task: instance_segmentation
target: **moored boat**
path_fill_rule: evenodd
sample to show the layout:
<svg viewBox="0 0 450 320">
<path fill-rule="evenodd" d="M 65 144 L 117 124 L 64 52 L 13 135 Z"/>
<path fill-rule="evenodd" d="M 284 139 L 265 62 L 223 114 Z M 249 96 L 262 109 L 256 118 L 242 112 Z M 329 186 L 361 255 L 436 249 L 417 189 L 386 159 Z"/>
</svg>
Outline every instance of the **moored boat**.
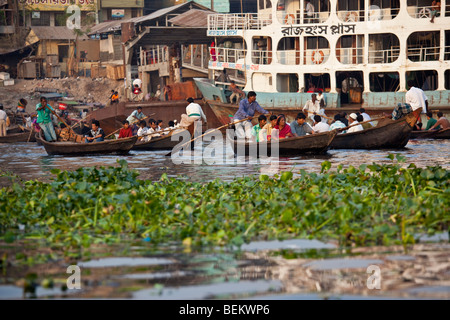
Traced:
<svg viewBox="0 0 450 320">
<path fill-rule="evenodd" d="M 93 143 L 76 142 L 77 139 L 70 139 L 73 141 L 68 141 L 48 142 L 42 138 L 40 134 L 36 134 L 36 140 L 42 144 L 49 155 L 78 155 L 76 156 L 85 155 L 112 154 L 127 154 L 136 142 L 138 137 L 133 135 L 133 137 L 115 140 L 106 140 L 102 142 L 91 142 Z"/>
<path fill-rule="evenodd" d="M 277 155 L 284 156 L 294 155 L 298 156 L 306 154 L 322 154 L 326 152 L 338 132 L 334 130 L 328 132 L 298 137 L 294 137 L 277 140 L 278 146 L 278 154 L 272 154 L 273 141 L 268 142 L 266 141 L 257 143 L 255 142 L 247 142 L 236 140 L 227 140 L 232 143 L 234 151 L 238 156 L 245 156 L 255 152 L 259 156 L 265 155 L 269 156 L 273 156 Z"/>
<path fill-rule="evenodd" d="M 153 137 L 150 141 L 144 142 L 139 141 L 133 146 L 132 150 L 170 150 L 174 148 L 178 144 L 183 141 L 180 138 L 184 136 L 187 132 L 190 138 L 192 133 L 188 130 L 182 129 L 178 129 L 170 132 L 169 134 L 158 137 Z"/>
<path fill-rule="evenodd" d="M 412 113 L 398 120 L 384 119 L 378 122 L 377 126 L 357 132 L 341 134 L 337 135 L 329 147 L 332 149 L 400 149 L 405 147 L 409 140 L 414 125 L 421 110 L 420 108 Z"/>
<path fill-rule="evenodd" d="M 437 130 L 428 130 L 416 131 L 412 131 L 410 139 L 450 139 L 450 128 L 445 128 L 447 129 Z"/>
<path fill-rule="evenodd" d="M 0 137 L 0 143 L 11 143 L 30 142 L 36 142 L 36 140 L 34 134 L 29 130 L 25 130 L 24 132 L 7 134 L 6 136 Z"/>
</svg>

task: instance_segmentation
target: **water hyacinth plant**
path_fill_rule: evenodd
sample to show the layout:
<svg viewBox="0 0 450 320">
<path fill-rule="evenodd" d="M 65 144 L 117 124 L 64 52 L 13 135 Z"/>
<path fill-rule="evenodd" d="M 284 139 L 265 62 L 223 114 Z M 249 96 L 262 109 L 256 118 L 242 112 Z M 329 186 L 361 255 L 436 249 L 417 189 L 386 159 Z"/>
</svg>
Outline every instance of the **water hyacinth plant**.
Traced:
<svg viewBox="0 0 450 320">
<path fill-rule="evenodd" d="M 164 174 L 158 182 L 139 180 L 137 171 L 128 170 L 126 162 L 120 161 L 120 167 L 98 168 L 81 168 L 73 172 L 54 170 L 55 177 L 49 182 L 33 181 L 21 182 L 17 181 L 10 187 L 0 189 L 0 236 L 6 243 L 23 239 L 44 239 L 49 243 L 74 248 L 99 243 L 114 243 L 126 240 L 142 239 L 155 244 L 176 242 L 187 246 L 196 245 L 239 245 L 253 240 L 272 239 L 305 238 L 337 241 L 342 246 L 382 245 L 415 243 L 414 234 L 448 231 L 450 219 L 449 210 L 450 204 L 449 171 L 440 167 L 417 168 L 413 163 L 404 169 L 397 161 L 387 165 L 366 165 L 343 169 L 341 165 L 331 171 L 331 162 L 323 162 L 321 174 L 302 171 L 295 178 L 293 172 L 286 172 L 274 177 L 265 176 L 237 178 L 230 182 L 216 180 L 206 183 L 195 183 L 179 179 L 170 179 Z"/>
</svg>

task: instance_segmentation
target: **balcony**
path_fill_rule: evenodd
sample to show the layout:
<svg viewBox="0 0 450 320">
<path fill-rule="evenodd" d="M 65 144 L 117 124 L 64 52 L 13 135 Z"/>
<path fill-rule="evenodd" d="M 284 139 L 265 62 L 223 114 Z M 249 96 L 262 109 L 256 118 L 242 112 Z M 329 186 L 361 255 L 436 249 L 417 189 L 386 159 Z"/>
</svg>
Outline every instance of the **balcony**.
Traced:
<svg viewBox="0 0 450 320">
<path fill-rule="evenodd" d="M 214 61 L 225 63 L 231 63 L 244 64 L 245 61 L 246 51 L 245 49 L 238 49 L 228 48 L 218 47 L 214 47 L 215 55 L 216 56 L 211 56 L 211 60 Z M 216 60 L 213 59 L 215 58 Z"/>
<path fill-rule="evenodd" d="M 407 51 L 408 59 L 414 62 L 436 61 L 439 60 L 440 47 L 408 47 L 408 53 Z"/>
<path fill-rule="evenodd" d="M 169 62 L 169 54 L 167 46 L 156 46 L 149 49 L 141 49 L 140 53 L 140 66 L 143 66 L 150 70 L 155 70 L 159 68 L 161 64 Z"/>
<path fill-rule="evenodd" d="M 363 63 L 364 55 L 364 47 L 358 47 L 354 48 L 342 48 L 336 49 L 337 57 L 339 61 L 343 64 L 361 64 Z"/>
<path fill-rule="evenodd" d="M 208 65 L 210 58 L 208 51 L 208 46 L 203 44 L 199 45 L 182 45 L 182 57 L 183 68 L 188 68 L 196 71 L 203 72 L 207 73 L 208 69 Z"/>
<path fill-rule="evenodd" d="M 228 36 L 237 35 L 236 30 L 259 30 L 266 26 L 272 24 L 272 20 L 270 15 L 259 14 L 251 13 L 245 14 L 212 14 L 208 16 L 208 36 Z"/>
<path fill-rule="evenodd" d="M 370 50 L 369 48 L 369 55 L 368 60 L 369 58 L 369 64 L 376 64 L 391 63 L 397 60 L 399 56 L 400 52 L 400 47 L 396 46 L 398 47 L 391 47 L 390 49 L 380 50 L 381 49 L 374 50 Z"/>
</svg>

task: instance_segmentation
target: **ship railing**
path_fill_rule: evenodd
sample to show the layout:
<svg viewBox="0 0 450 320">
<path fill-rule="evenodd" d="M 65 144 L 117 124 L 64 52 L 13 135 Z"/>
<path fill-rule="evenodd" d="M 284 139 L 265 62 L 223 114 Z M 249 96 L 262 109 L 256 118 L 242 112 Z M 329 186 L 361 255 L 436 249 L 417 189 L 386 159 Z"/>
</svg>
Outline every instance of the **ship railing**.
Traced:
<svg viewBox="0 0 450 320">
<path fill-rule="evenodd" d="M 300 51 L 298 50 L 284 50 L 282 51 L 277 51 L 277 57 L 279 62 L 284 65 L 299 65 L 300 63 Z"/>
<path fill-rule="evenodd" d="M 142 49 L 140 58 L 141 66 L 150 65 L 161 63 L 164 63 L 169 61 L 169 57 L 168 48 L 167 46 L 155 46 L 148 50 Z"/>
<path fill-rule="evenodd" d="M 400 52 L 400 47 L 396 46 L 394 46 L 388 49 L 377 49 L 371 50 L 369 49 L 368 53 L 370 54 L 368 55 L 369 61 L 370 64 L 387 63 L 391 63 L 397 60 L 399 56 Z"/>
<path fill-rule="evenodd" d="M 340 62 L 343 64 L 362 64 L 364 61 L 364 47 L 358 47 L 354 48 L 342 48 L 336 49 L 336 52 L 339 63 Z"/>
<path fill-rule="evenodd" d="M 300 10 L 295 11 L 277 11 L 277 18 L 279 22 L 285 25 L 290 25 L 301 24 Z M 328 18 L 331 12 L 327 11 L 322 12 L 314 12 L 312 16 L 308 16 L 306 13 L 304 14 L 303 23 L 307 24 L 308 23 L 324 23 Z"/>
<path fill-rule="evenodd" d="M 408 5 L 407 10 L 410 16 L 411 16 L 414 18 L 420 19 L 424 18 L 431 19 L 432 10 L 431 5 L 429 6 L 409 6 Z"/>
<path fill-rule="evenodd" d="M 410 46 L 412 47 L 408 47 L 408 51 L 407 53 L 408 59 L 414 62 L 433 61 L 439 60 L 439 57 L 440 47 L 414 47 Z"/>
<path fill-rule="evenodd" d="M 246 13 L 244 14 L 212 14 L 208 15 L 208 30 L 239 30 L 250 29 L 259 30 L 266 26 L 272 24 L 272 19 L 270 14 Z"/>
<path fill-rule="evenodd" d="M 373 9 L 369 9 L 368 16 L 368 20 L 370 21 L 387 20 L 391 20 L 398 15 L 398 14 L 400 10 L 399 8 L 371 8 Z"/>
<path fill-rule="evenodd" d="M 211 60 L 214 61 L 228 63 L 241 63 L 243 64 L 245 62 L 246 50 L 242 49 L 226 48 L 220 47 L 212 47 L 209 53 L 214 52 L 216 53 L 211 55 Z M 216 60 L 213 59 L 216 58 Z"/>
<path fill-rule="evenodd" d="M 261 65 L 267 64 L 271 64 L 272 60 L 272 51 L 262 50 L 253 50 L 252 53 L 252 63 L 257 64 L 263 64 Z"/>
<path fill-rule="evenodd" d="M 346 11 L 342 10 L 341 12 L 340 9 L 337 13 L 339 19 L 345 22 L 357 22 L 364 21 L 364 14 L 365 14 L 364 10 L 350 10 Z"/>
</svg>

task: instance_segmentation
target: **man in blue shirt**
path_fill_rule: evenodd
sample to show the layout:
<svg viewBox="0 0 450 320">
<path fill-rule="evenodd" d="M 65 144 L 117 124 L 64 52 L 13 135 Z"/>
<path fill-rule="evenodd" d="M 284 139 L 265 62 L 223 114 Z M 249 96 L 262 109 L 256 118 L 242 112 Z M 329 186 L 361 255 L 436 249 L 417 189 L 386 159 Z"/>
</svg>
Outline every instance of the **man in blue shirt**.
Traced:
<svg viewBox="0 0 450 320">
<path fill-rule="evenodd" d="M 248 118 L 248 121 L 240 122 L 235 125 L 236 131 L 236 135 L 238 139 L 244 139 L 246 138 L 250 140 L 252 137 L 252 125 L 251 120 L 254 116 L 256 111 L 263 114 L 268 114 L 269 112 L 262 108 L 256 101 L 256 94 L 253 90 L 248 93 L 247 99 L 241 100 L 239 106 L 238 110 L 234 116 L 234 122 Z"/>
<path fill-rule="evenodd" d="M 56 134 L 53 125 L 51 117 L 51 113 L 55 110 L 49 105 L 45 97 L 40 97 L 40 103 L 36 105 L 37 117 L 37 122 L 42 130 L 44 134 L 45 140 L 51 142 L 56 142 L 57 140 Z"/>
</svg>

